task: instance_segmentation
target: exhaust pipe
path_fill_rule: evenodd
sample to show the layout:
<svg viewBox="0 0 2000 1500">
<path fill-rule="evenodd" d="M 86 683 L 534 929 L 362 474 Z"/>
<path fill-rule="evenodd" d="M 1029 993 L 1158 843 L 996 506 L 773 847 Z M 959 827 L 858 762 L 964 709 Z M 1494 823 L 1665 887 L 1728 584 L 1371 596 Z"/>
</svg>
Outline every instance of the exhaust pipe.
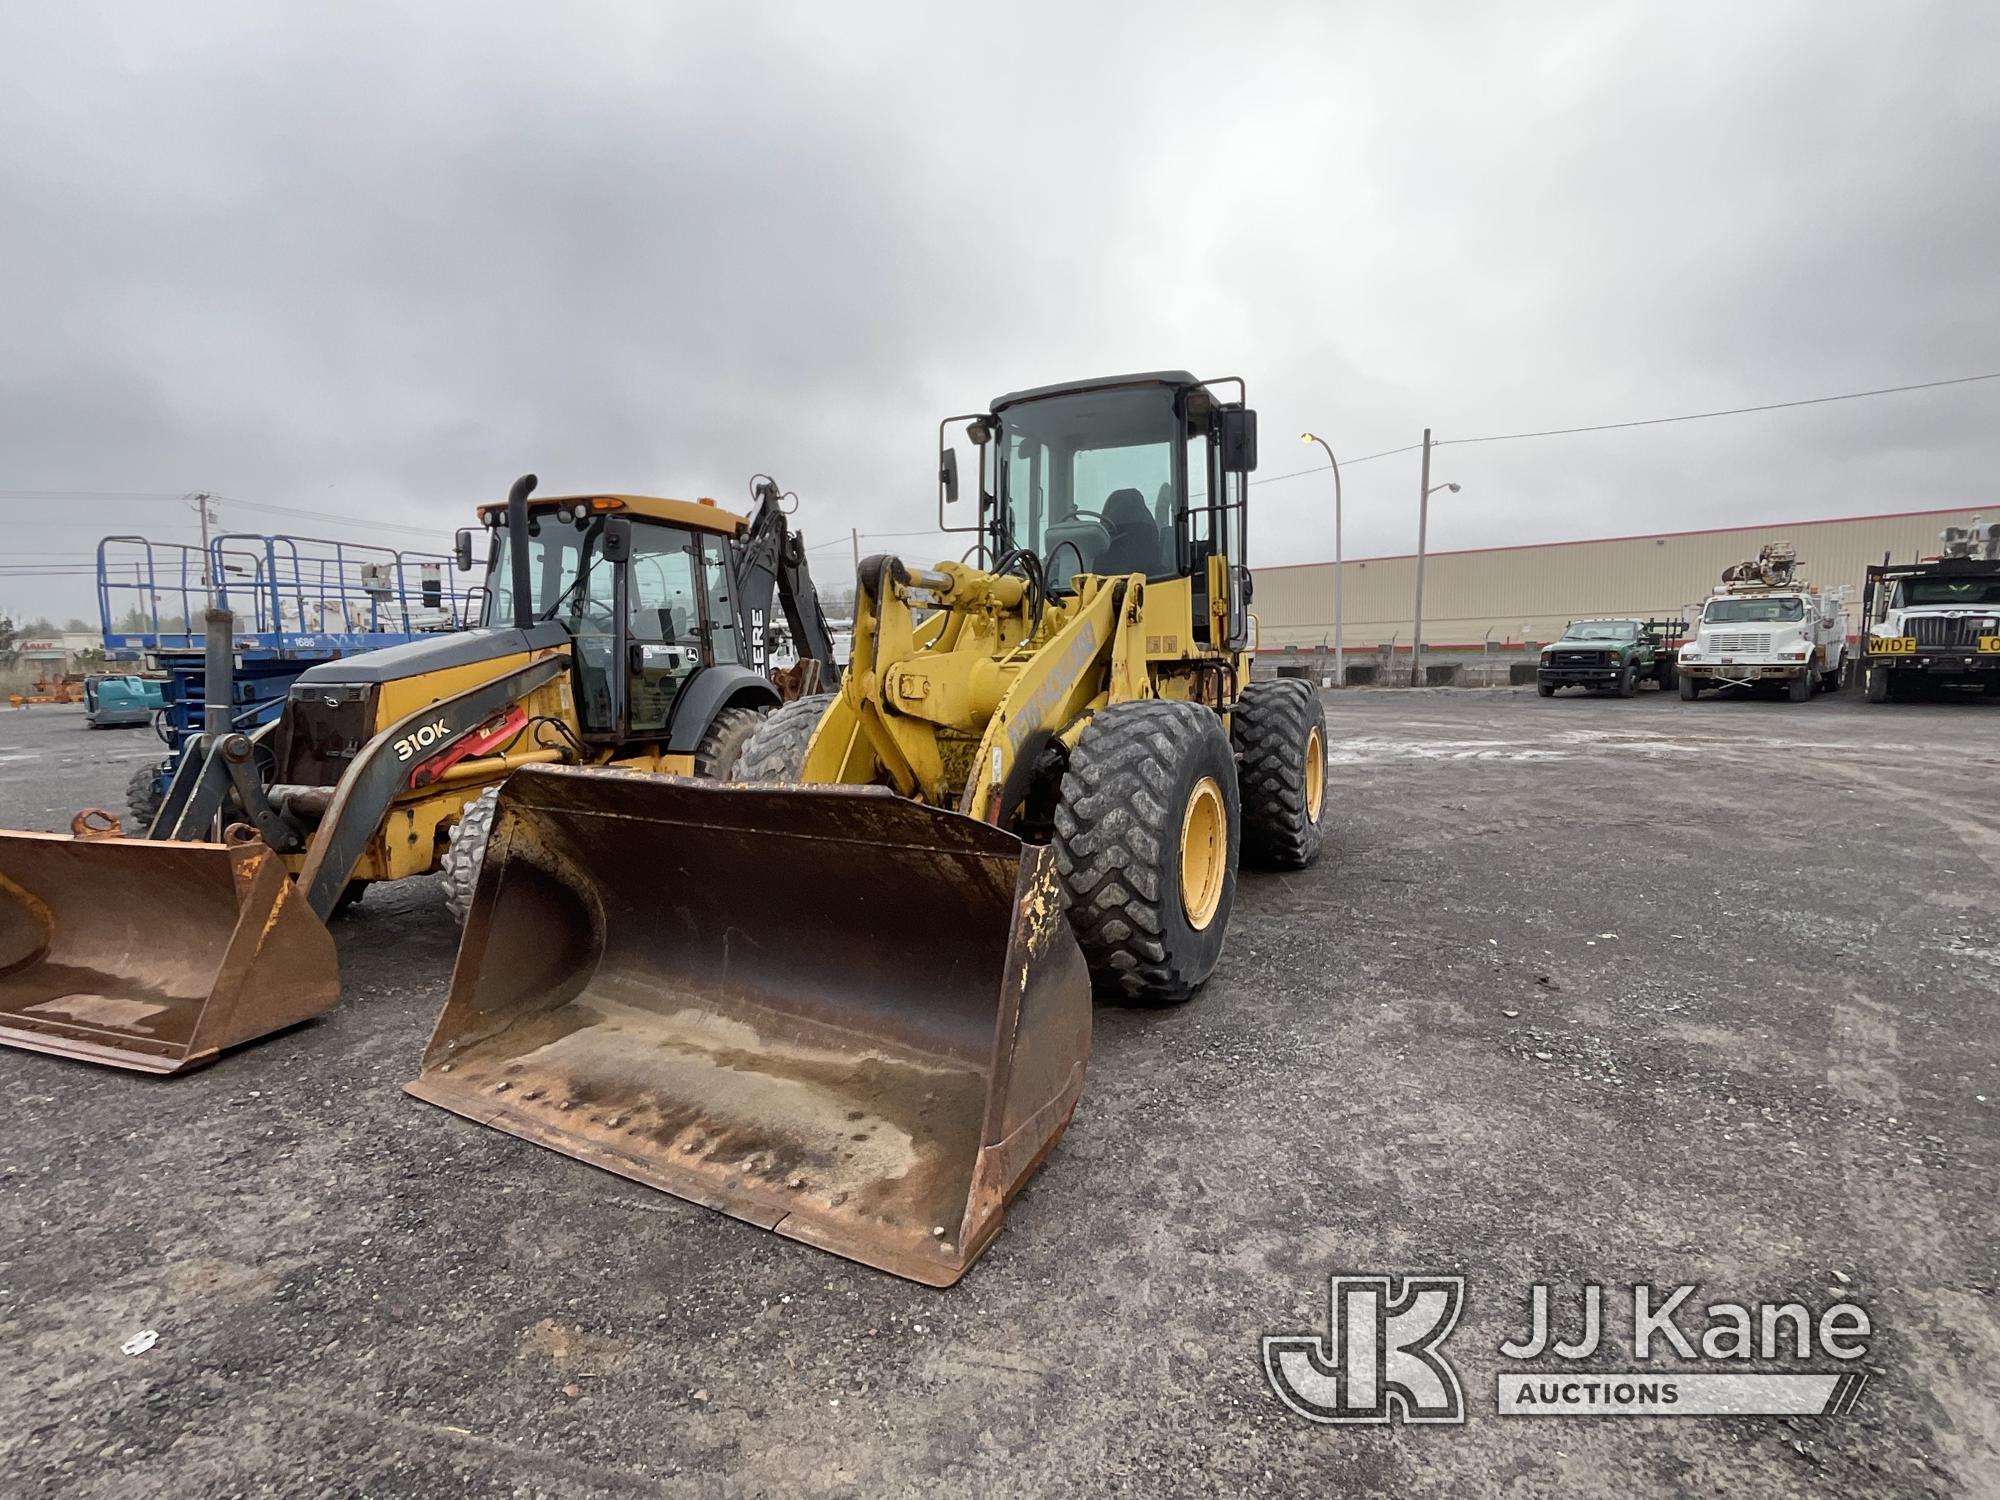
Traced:
<svg viewBox="0 0 2000 1500">
<path fill-rule="evenodd" d="M 526 543 L 529 523 L 527 500 L 538 484 L 538 477 L 532 473 L 517 478 L 510 490 L 507 503 L 507 521 L 510 538 L 509 552 L 515 629 L 527 631 L 535 624 L 535 613 L 531 591 L 532 583 Z"/>
</svg>

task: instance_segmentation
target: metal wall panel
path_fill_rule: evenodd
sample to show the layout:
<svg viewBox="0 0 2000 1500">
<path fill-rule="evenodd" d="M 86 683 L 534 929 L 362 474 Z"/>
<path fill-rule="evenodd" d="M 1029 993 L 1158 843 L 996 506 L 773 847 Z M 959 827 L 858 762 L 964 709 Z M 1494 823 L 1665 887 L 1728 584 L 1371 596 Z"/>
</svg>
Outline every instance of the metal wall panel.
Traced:
<svg viewBox="0 0 2000 1500">
<path fill-rule="evenodd" d="M 1568 620 L 1590 616 L 1676 613 L 1706 598 L 1725 566 L 1754 556 L 1764 542 L 1789 540 L 1798 550 L 1804 576 L 1825 588 L 1848 584 L 1858 604 L 1863 569 L 1889 551 L 1898 561 L 1936 553 L 1942 528 L 1969 525 L 1979 516 L 2000 518 L 2000 505 L 1965 509 L 1430 554 L 1426 564 L 1424 638 L 1429 647 L 1553 640 Z M 1331 646 L 1333 567 L 1328 563 L 1256 568 L 1253 603 L 1263 648 Z M 1344 642 L 1350 650 L 1370 650 L 1383 643 L 1409 646 L 1414 585 L 1414 555 L 1348 560 L 1344 565 Z"/>
</svg>

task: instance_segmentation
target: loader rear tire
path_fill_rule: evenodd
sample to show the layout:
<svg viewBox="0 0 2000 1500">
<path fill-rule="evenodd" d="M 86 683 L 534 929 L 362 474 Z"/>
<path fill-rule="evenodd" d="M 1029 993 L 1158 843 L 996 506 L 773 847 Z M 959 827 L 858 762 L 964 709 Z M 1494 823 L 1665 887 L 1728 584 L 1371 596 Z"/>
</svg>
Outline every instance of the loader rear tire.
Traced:
<svg viewBox="0 0 2000 1500">
<path fill-rule="evenodd" d="M 492 829 L 500 790 L 497 784 L 486 789 L 466 805 L 457 823 L 449 830 L 447 845 L 439 863 L 447 908 L 459 923 L 465 923 Z"/>
<path fill-rule="evenodd" d="M 1238 760 L 1242 819 L 1241 850 L 1243 860 L 1265 868 L 1296 870 L 1310 866 L 1321 850 L 1326 777 L 1325 718 L 1322 700 L 1308 685 L 1295 679 L 1253 684 L 1244 690 L 1232 718 L 1232 741 Z"/>
<path fill-rule="evenodd" d="M 730 779 L 745 782 L 798 782 L 808 744 L 834 693 L 801 697 L 765 716 L 743 746 Z"/>
<path fill-rule="evenodd" d="M 731 706 L 720 709 L 702 736 L 694 753 L 695 773 L 699 778 L 732 780 L 746 746 L 769 716 L 770 710 Z"/>
<path fill-rule="evenodd" d="M 1096 713 L 1070 755 L 1055 813 L 1054 851 L 1072 926 L 1097 989 L 1136 1004 L 1170 1004 L 1185 1000 L 1206 981 L 1220 958 L 1234 897 L 1241 832 L 1240 800 L 1234 758 L 1219 715 L 1193 704 L 1166 699 L 1114 704 Z"/>
<path fill-rule="evenodd" d="M 128 783 L 126 802 L 130 818 L 124 829 L 125 836 L 134 838 L 143 837 L 157 814 L 163 800 L 158 784 L 158 766 L 148 764 L 135 771 Z"/>
</svg>

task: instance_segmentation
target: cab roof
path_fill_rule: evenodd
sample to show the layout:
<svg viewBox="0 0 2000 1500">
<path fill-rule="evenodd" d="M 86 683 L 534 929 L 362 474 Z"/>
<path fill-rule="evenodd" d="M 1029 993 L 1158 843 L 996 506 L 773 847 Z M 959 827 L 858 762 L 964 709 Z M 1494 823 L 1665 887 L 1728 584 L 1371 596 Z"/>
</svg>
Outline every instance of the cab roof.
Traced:
<svg viewBox="0 0 2000 1500">
<path fill-rule="evenodd" d="M 747 527 L 748 519 L 705 498 L 694 502 L 676 499 L 628 494 L 605 493 L 601 494 L 537 495 L 529 500 L 530 512 L 542 513 L 566 504 L 571 507 L 588 506 L 593 509 L 675 524 L 725 535 L 735 535 Z M 478 513 L 482 519 L 506 512 L 504 501 L 479 506 Z"/>
<path fill-rule="evenodd" d="M 1007 406 L 1030 400 L 1057 395 L 1112 388 L 1148 385 L 1179 387 L 1201 384 L 1194 375 L 1184 370 L 1164 370 L 1085 379 L 1014 391 L 995 398 L 991 403 L 990 410 L 997 413 Z"/>
</svg>

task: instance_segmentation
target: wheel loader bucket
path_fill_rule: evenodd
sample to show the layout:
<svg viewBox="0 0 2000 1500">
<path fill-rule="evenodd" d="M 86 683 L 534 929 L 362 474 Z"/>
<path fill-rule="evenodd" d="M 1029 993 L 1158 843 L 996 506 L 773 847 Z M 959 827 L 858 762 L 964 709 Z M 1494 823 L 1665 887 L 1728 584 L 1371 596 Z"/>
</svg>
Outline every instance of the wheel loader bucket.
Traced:
<svg viewBox="0 0 2000 1500">
<path fill-rule="evenodd" d="M 219 1052 L 318 1015 L 339 998 L 333 940 L 289 878 L 279 857 L 260 843 L 247 846 L 0 832 L 0 1044 L 163 1075 L 209 1063 Z"/>
<path fill-rule="evenodd" d="M 1066 923 L 1050 853 L 982 823 L 871 788 L 728 785 L 625 772 L 525 767 L 504 785 L 444 1010 L 410 1093 L 473 1119 L 812 1245 L 933 1286 L 954 1283 L 998 1231 L 1004 1206 L 1062 1134 L 1080 1091 L 1089 1044 L 1090 990 L 1085 964 Z"/>
</svg>

